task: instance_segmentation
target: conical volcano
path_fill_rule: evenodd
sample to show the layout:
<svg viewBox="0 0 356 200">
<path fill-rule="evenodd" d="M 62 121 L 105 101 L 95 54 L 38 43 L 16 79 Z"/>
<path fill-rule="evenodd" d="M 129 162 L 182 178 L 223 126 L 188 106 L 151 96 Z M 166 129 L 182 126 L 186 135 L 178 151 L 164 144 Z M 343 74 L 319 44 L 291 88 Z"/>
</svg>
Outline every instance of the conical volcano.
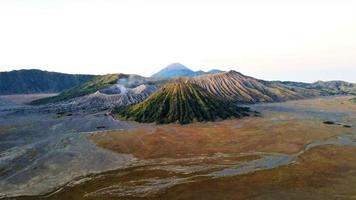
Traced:
<svg viewBox="0 0 356 200">
<path fill-rule="evenodd" d="M 195 72 L 183 65 L 179 63 L 172 63 L 158 72 L 152 75 L 151 77 L 156 78 L 169 78 L 185 76 L 195 76 L 196 74 Z"/>
<path fill-rule="evenodd" d="M 240 117 L 247 116 L 249 112 L 248 108 L 239 107 L 232 103 L 224 101 L 212 95 L 198 85 L 187 83 L 182 83 L 171 83 L 167 84 L 144 101 L 140 103 L 122 109 L 118 109 L 116 115 L 121 118 L 134 120 L 140 122 L 145 122 L 149 123 L 153 122 L 160 123 L 175 123 L 177 122 L 183 124 L 190 123 L 194 121 L 214 121 L 218 119 L 224 119 L 234 117 Z"/>
</svg>

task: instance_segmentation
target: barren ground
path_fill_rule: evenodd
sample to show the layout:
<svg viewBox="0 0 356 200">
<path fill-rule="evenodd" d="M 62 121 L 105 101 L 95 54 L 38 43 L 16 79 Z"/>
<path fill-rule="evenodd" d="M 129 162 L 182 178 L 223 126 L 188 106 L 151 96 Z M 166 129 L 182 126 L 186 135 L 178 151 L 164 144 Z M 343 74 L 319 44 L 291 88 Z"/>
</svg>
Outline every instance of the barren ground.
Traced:
<svg viewBox="0 0 356 200">
<path fill-rule="evenodd" d="M 100 147 L 124 155 L 131 155 L 135 157 L 136 161 L 121 169 L 79 177 L 53 192 L 41 196 L 19 197 L 15 199 L 71 199 L 75 200 L 86 199 L 94 200 L 111 199 L 142 199 L 146 200 L 173 199 L 252 199 L 256 200 L 281 199 L 356 199 L 356 156 L 356 113 L 355 104 L 349 101 L 350 97 L 330 97 L 281 103 L 255 105 L 251 108 L 261 112 L 261 117 L 250 117 L 242 119 L 184 125 L 155 125 L 87 134 L 85 137 Z M 325 121 L 332 121 L 337 124 L 324 124 Z"/>
</svg>

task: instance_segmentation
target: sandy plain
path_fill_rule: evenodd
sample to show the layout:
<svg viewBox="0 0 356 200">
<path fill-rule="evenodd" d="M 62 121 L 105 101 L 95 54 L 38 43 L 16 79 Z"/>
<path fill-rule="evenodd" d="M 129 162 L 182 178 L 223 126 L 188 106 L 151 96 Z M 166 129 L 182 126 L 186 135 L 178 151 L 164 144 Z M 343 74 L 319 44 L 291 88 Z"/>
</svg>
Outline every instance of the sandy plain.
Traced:
<svg viewBox="0 0 356 200">
<path fill-rule="evenodd" d="M 107 199 L 142 199 L 146 200 L 175 199 L 311 199 L 356 199 L 356 156 L 356 113 L 355 104 L 348 100 L 353 97 L 329 97 L 278 103 L 252 105 L 252 109 L 260 112 L 262 116 L 205 123 L 197 123 L 186 125 L 152 125 L 86 134 L 85 138 L 95 143 L 98 147 L 114 153 L 133 156 L 136 160 L 126 167 L 115 170 L 78 177 L 53 191 L 39 196 L 22 196 L 15 199 L 88 199 L 92 200 Z M 336 124 L 325 124 L 324 121 L 332 121 Z"/>
</svg>

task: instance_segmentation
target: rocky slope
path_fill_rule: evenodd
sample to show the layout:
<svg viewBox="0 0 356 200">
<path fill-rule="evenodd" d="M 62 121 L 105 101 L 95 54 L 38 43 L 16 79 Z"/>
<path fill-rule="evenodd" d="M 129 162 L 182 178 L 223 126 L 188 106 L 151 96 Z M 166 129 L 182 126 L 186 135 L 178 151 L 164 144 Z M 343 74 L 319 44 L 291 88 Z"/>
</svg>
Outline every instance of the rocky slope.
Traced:
<svg viewBox="0 0 356 200">
<path fill-rule="evenodd" d="M 279 82 L 272 82 L 260 80 L 247 76 L 235 71 L 226 72 L 217 74 L 200 76 L 191 78 L 182 78 L 178 81 L 183 81 L 188 83 L 192 83 L 196 84 L 205 89 L 212 94 L 218 97 L 233 101 L 244 103 L 269 102 L 281 101 L 288 100 L 298 99 L 323 95 L 323 92 L 316 89 L 312 89 L 287 85 Z"/>
<path fill-rule="evenodd" d="M 65 91 L 56 96 L 51 97 L 37 100 L 32 102 L 33 105 L 38 105 L 59 102 L 95 93 L 100 90 L 103 94 L 115 94 L 119 91 L 119 87 L 116 92 L 114 88 L 121 86 L 132 88 L 142 84 L 149 84 L 150 82 L 148 79 L 137 75 L 117 74 L 108 74 L 106 75 L 99 76 L 94 79 L 84 83 L 78 86 Z"/>
<path fill-rule="evenodd" d="M 145 122 L 149 123 L 153 122 L 160 123 L 172 123 L 177 122 L 184 124 L 196 121 L 214 121 L 217 119 L 224 119 L 232 117 L 240 117 L 248 115 L 248 108 L 237 107 L 235 104 L 224 101 L 212 95 L 198 85 L 187 83 L 170 83 L 165 85 L 159 90 L 144 101 L 140 103 L 124 108 L 119 109 L 115 111 L 117 117 L 134 120 L 140 122 Z"/>
<path fill-rule="evenodd" d="M 60 73 L 43 71 L 39 70 L 14 70 L 16 71 L 4 72 L 0 72 L 0 95 L 17 94 L 45 93 L 56 93 L 70 88 L 81 84 L 85 82 L 94 78 L 94 75 L 76 75 Z"/>
<path fill-rule="evenodd" d="M 79 97 L 68 100 L 54 104 L 48 105 L 47 109 L 58 112 L 74 112 L 83 110 L 88 111 L 97 111 L 111 109 L 118 107 L 125 106 L 140 102 L 144 100 L 158 89 L 158 87 L 154 85 L 147 85 L 143 84 L 133 88 L 127 88 L 122 85 L 118 85 L 114 90 L 110 91 L 113 87 L 100 90 L 94 93 Z"/>
</svg>

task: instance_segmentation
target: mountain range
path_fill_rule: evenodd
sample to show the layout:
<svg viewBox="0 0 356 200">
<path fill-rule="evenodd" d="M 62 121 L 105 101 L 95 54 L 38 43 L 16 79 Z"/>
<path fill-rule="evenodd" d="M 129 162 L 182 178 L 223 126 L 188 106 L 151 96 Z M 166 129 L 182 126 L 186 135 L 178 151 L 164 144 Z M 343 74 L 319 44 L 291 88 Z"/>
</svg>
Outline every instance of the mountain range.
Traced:
<svg viewBox="0 0 356 200">
<path fill-rule="evenodd" d="M 76 75 L 53 72 L 50 72 L 38 70 L 14 70 L 16 71 L 4 72 L 0 72 L 0 95 L 17 94 L 43 93 L 57 93 L 83 83 L 92 79 L 96 76 L 92 75 L 82 75 L 80 74 Z"/>
<path fill-rule="evenodd" d="M 96 76 L 80 75 L 65 76 L 46 72 L 42 73 L 29 73 L 27 77 L 13 75 L 12 78 L 1 79 L 15 82 L 9 85 L 14 85 L 24 82 L 35 85 L 22 93 L 52 91 L 60 91 L 59 85 L 65 85 L 64 90 L 58 95 L 33 101 L 31 105 L 45 105 L 48 109 L 56 111 L 67 111 L 90 110 L 94 111 L 105 110 L 114 110 L 117 116 L 142 122 L 171 123 L 169 122 L 189 123 L 195 121 L 211 121 L 233 117 L 240 117 L 245 115 L 247 111 L 235 105 L 265 102 L 276 102 L 332 95 L 356 95 L 356 84 L 342 81 L 318 81 L 314 83 L 307 83 L 283 81 L 266 81 L 247 76 L 235 71 L 226 71 L 214 70 L 207 72 L 199 71 L 195 72 L 178 63 L 173 63 L 150 77 L 121 73 Z M 50 79 L 59 83 L 52 83 L 56 86 L 34 90 L 39 83 L 38 76 L 42 76 L 43 81 Z M 64 79 L 70 79 L 72 88 L 67 84 L 62 83 Z M 60 76 L 59 80 L 49 78 L 56 75 Z M 18 86 L 20 92 L 25 89 Z"/>
</svg>

